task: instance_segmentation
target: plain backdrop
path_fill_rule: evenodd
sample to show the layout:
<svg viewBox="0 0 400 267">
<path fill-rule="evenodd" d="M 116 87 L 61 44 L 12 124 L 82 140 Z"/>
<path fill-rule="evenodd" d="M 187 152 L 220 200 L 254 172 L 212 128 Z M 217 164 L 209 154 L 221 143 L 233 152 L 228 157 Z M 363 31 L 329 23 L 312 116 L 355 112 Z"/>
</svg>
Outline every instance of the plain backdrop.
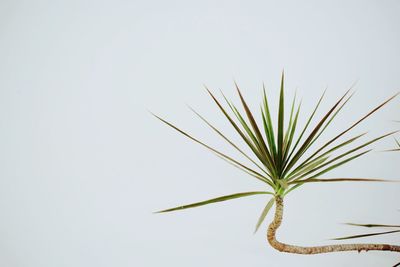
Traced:
<svg viewBox="0 0 400 267">
<path fill-rule="evenodd" d="M 219 88 L 238 105 L 233 80 L 238 83 L 251 108 L 257 112 L 261 99 L 262 81 L 266 84 L 275 111 L 281 70 L 285 70 L 288 99 L 296 92 L 303 102 L 302 115 L 307 117 L 323 90 L 329 88 L 317 119 L 357 80 L 355 96 L 321 138 L 322 142 L 348 126 L 382 101 L 400 90 L 400 1 L 394 1 L 50 1 L 32 1 L 0 0 L 0 267 L 172 266 L 390 266 L 400 260 L 400 255 L 383 252 L 356 253 L 352 252 L 311 256 L 302 256 L 279 253 L 268 245 L 265 238 L 266 222 L 254 236 L 254 226 L 269 197 L 255 196 L 171 214 L 152 214 L 156 210 L 237 192 L 265 189 L 263 184 L 227 164 L 205 149 L 181 136 L 152 117 L 148 111 L 156 113 L 223 151 L 237 156 L 230 147 L 197 118 L 185 105 L 190 104 L 235 140 L 239 140 L 204 90 L 204 83 L 219 96 Z M 364 231 L 340 224 L 344 222 L 399 223 L 399 202 L 400 184 L 310 184 L 287 196 L 284 222 L 278 238 L 291 244 L 318 245 L 331 243 L 330 238 Z M 398 179 L 400 154 L 378 152 L 395 146 L 394 140 L 389 138 L 374 145 L 375 151 L 339 169 L 324 177 L 367 177 Z M 398 98 L 354 130 L 354 134 L 368 131 L 369 139 L 400 127 L 393 120 L 400 119 Z M 370 238 L 363 241 L 399 243 L 400 235 Z"/>
</svg>

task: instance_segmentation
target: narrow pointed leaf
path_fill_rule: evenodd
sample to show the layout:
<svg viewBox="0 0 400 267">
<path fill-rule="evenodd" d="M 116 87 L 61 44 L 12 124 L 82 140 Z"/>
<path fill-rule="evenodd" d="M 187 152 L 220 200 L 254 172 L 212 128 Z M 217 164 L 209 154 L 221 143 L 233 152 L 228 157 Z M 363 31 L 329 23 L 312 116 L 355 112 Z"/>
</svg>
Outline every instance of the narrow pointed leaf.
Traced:
<svg viewBox="0 0 400 267">
<path fill-rule="evenodd" d="M 399 228 L 400 226 L 400 225 L 394 225 L 378 224 L 363 224 L 349 223 L 345 223 L 346 225 L 355 226 L 371 228 L 376 227 L 393 228 Z"/>
<path fill-rule="evenodd" d="M 286 149 L 288 140 L 290 131 L 291 131 L 292 126 L 293 122 L 294 109 L 295 105 L 296 97 L 296 93 L 295 96 L 293 98 L 291 107 L 290 112 L 290 114 L 288 126 L 285 133 L 284 138 L 284 145 L 286 151 Z"/>
<path fill-rule="evenodd" d="M 195 142 L 203 146 L 212 151 L 218 155 L 235 164 L 236 164 L 254 175 L 252 176 L 264 182 L 268 181 L 267 180 L 264 176 L 241 163 L 234 159 L 228 156 L 209 146 L 195 138 L 190 135 L 167 121 L 158 116 L 154 114 L 153 115 L 164 123 L 171 127 Z"/>
<path fill-rule="evenodd" d="M 272 194 L 271 192 L 261 191 L 257 191 L 253 192 L 246 192 L 233 194 L 219 197 L 199 202 L 181 206 L 176 207 L 159 211 L 155 212 L 156 213 L 162 213 L 180 210 L 197 207 L 214 203 L 221 202 L 233 199 L 250 196 L 254 195 L 267 194 Z"/>
<path fill-rule="evenodd" d="M 273 205 L 275 201 L 275 198 L 271 198 L 263 210 L 257 222 L 254 233 L 256 233 L 259 228 L 263 222 L 267 215 L 269 211 Z"/>
<path fill-rule="evenodd" d="M 301 140 L 309 125 L 319 107 L 321 103 L 326 92 L 326 90 L 325 90 L 319 99 L 313 111 L 309 117 L 302 131 L 297 139 L 297 140 L 295 144 L 291 150 L 291 151 L 288 157 L 289 159 L 293 156 L 292 155 L 296 149 Z"/>
<path fill-rule="evenodd" d="M 275 138 L 273 127 L 273 125 L 269 108 L 267 95 L 266 92 L 265 86 L 263 83 L 263 98 L 264 110 L 266 121 L 266 125 L 268 129 L 268 131 L 270 135 L 272 146 L 273 155 L 276 155 L 277 151 L 276 147 Z"/>
<path fill-rule="evenodd" d="M 277 134 L 278 144 L 278 150 L 277 167 L 280 172 L 283 164 L 283 144 L 284 124 L 284 74 L 282 71 L 281 83 L 280 92 L 278 112 L 278 130 Z"/>
<path fill-rule="evenodd" d="M 400 230 L 392 230 L 394 231 L 381 232 L 365 234 L 349 236 L 337 238 L 330 239 L 333 240 L 342 240 L 353 239 L 367 237 L 381 235 L 395 233 L 400 232 Z"/>
<path fill-rule="evenodd" d="M 303 183 L 318 182 L 398 182 L 400 181 L 390 180 L 381 179 L 363 178 L 320 178 L 322 179 L 314 178 L 310 178 L 303 180 L 290 182 L 289 184 Z"/>
<path fill-rule="evenodd" d="M 266 137 L 269 150 L 270 151 L 272 155 L 272 159 L 275 160 L 275 153 L 276 148 L 275 147 L 273 133 L 270 132 L 270 131 L 266 117 L 265 113 L 264 115 L 263 107 L 261 105 L 261 113 L 264 129 L 264 130 Z"/>
<path fill-rule="evenodd" d="M 253 142 L 253 144 L 257 147 L 259 154 L 261 150 L 261 148 L 255 134 L 253 132 L 239 111 L 236 107 L 236 106 L 231 103 L 229 103 L 227 102 L 238 120 L 247 134 Z"/>
<path fill-rule="evenodd" d="M 237 84 L 235 83 L 236 88 L 245 111 L 256 136 L 259 144 L 262 150 L 265 153 L 270 157 L 268 149 L 262 136 L 258 126 L 248 106 L 243 97 Z"/>
<path fill-rule="evenodd" d="M 400 151 L 400 147 L 399 149 L 394 149 L 384 150 L 384 152 L 395 152 Z"/>
<path fill-rule="evenodd" d="M 297 109 L 297 111 L 293 122 L 291 126 L 290 132 L 287 143 L 287 147 L 285 148 L 284 159 L 284 166 L 285 166 L 290 158 L 289 153 L 293 140 L 294 134 L 296 130 L 299 113 L 300 113 L 301 103 L 300 103 Z"/>
<path fill-rule="evenodd" d="M 193 108 L 189 107 L 198 117 L 202 120 L 219 135 L 231 145 L 237 150 L 244 156 L 254 164 L 262 171 L 265 172 L 265 170 L 260 166 L 249 156 L 242 150 L 229 139 L 220 131 L 210 123 L 202 116 L 196 111 Z"/>
</svg>

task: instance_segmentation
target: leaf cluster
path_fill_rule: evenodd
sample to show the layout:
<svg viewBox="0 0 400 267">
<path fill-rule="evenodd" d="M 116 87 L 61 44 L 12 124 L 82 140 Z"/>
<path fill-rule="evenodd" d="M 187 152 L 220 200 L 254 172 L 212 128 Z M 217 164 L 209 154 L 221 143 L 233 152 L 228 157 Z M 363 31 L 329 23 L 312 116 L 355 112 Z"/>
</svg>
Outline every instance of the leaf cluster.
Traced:
<svg viewBox="0 0 400 267">
<path fill-rule="evenodd" d="M 390 132 L 374 138 L 363 141 L 361 144 L 355 145 L 356 141 L 362 139 L 367 133 L 354 135 L 345 139 L 344 136 L 349 133 L 358 125 L 393 99 L 395 95 L 386 100 L 368 112 L 343 130 L 338 132 L 326 142 L 318 144 L 318 140 L 353 96 L 351 88 L 344 93 L 324 114 L 321 118 L 314 122 L 315 117 L 325 95 L 324 92 L 309 115 L 303 115 L 301 111 L 301 103 L 295 94 L 287 110 L 285 100 L 284 76 L 282 72 L 279 94 L 279 101 L 276 124 L 272 117 L 267 90 L 263 85 L 262 101 L 260 108 L 261 122 L 257 122 L 254 114 L 250 109 L 238 85 L 235 83 L 236 90 L 241 103 L 242 109 L 239 108 L 222 94 L 223 101 L 219 100 L 207 87 L 206 89 L 212 100 L 243 142 L 250 154 L 230 139 L 215 126 L 191 107 L 191 109 L 204 123 L 249 161 L 249 165 L 210 146 L 177 127 L 171 123 L 154 114 L 158 119 L 195 142 L 203 146 L 218 156 L 266 185 L 270 189 L 266 191 L 247 192 L 229 195 L 161 211 L 166 212 L 191 208 L 208 204 L 252 195 L 265 194 L 273 195 L 265 207 L 257 224 L 257 229 L 274 203 L 274 195 L 283 197 L 304 184 L 317 182 L 370 181 L 384 181 L 386 180 L 363 178 L 322 178 L 323 175 L 366 154 L 372 150 L 368 146 L 396 132 Z M 301 116 L 304 116 L 305 125 L 300 126 L 299 122 Z"/>
</svg>

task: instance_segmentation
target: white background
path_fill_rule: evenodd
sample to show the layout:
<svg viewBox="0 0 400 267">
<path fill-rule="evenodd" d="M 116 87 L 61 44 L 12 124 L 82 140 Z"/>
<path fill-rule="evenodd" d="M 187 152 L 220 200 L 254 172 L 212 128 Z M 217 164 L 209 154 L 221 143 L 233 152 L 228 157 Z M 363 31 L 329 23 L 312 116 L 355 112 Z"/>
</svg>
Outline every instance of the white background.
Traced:
<svg viewBox="0 0 400 267">
<path fill-rule="evenodd" d="M 251 107 L 257 111 L 261 98 L 261 83 L 266 82 L 271 98 L 276 100 L 281 70 L 285 69 L 288 98 L 296 91 L 303 100 L 303 115 L 307 116 L 324 88 L 328 87 L 327 97 L 320 111 L 326 110 L 357 79 L 356 95 L 321 140 L 327 139 L 400 89 L 400 1 L 11 1 L 1 0 L 0 9 L 0 266 L 12 267 L 97 266 L 389 266 L 400 260 L 400 255 L 382 252 L 359 253 L 354 252 L 309 256 L 282 254 L 272 249 L 265 241 L 266 223 L 256 235 L 252 234 L 257 219 L 268 198 L 256 196 L 172 214 L 154 215 L 153 211 L 231 193 L 264 189 L 263 185 L 162 124 L 149 114 L 150 109 L 226 152 L 233 151 L 187 109 L 186 104 L 193 106 L 231 136 L 236 136 L 203 89 L 204 83 L 217 93 L 220 88 L 238 104 L 232 80 L 237 81 Z M 399 184 L 309 184 L 287 196 L 284 223 L 279 232 L 279 238 L 290 243 L 305 245 L 328 244 L 331 237 L 359 233 L 363 230 L 339 224 L 348 221 L 358 222 L 399 223 Z M 376 151 L 333 172 L 326 177 L 370 177 L 398 179 L 400 154 L 377 152 L 394 146 L 394 141 L 390 138 L 375 145 Z M 400 119 L 398 99 L 353 131 L 358 134 L 368 129 L 370 138 L 400 127 L 391 120 Z M 399 242 L 399 235 L 364 240 L 374 242 Z"/>
</svg>

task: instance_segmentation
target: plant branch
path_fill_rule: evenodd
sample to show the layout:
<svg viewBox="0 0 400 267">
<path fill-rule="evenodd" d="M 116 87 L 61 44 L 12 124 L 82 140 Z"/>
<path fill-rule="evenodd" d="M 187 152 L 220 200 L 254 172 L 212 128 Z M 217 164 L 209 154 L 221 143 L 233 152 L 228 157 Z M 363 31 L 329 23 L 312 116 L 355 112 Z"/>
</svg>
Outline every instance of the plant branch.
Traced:
<svg viewBox="0 0 400 267">
<path fill-rule="evenodd" d="M 283 213 L 283 198 L 276 195 L 275 204 L 276 202 L 275 215 L 274 219 L 269 226 L 267 234 L 267 238 L 270 245 L 278 251 L 283 252 L 298 254 L 317 254 L 334 252 L 349 251 L 358 251 L 358 252 L 371 250 L 386 251 L 400 252 L 400 246 L 395 245 L 383 244 L 343 244 L 305 247 L 301 246 L 291 245 L 279 242 L 276 238 L 276 231 L 280 226 L 282 221 Z"/>
</svg>

